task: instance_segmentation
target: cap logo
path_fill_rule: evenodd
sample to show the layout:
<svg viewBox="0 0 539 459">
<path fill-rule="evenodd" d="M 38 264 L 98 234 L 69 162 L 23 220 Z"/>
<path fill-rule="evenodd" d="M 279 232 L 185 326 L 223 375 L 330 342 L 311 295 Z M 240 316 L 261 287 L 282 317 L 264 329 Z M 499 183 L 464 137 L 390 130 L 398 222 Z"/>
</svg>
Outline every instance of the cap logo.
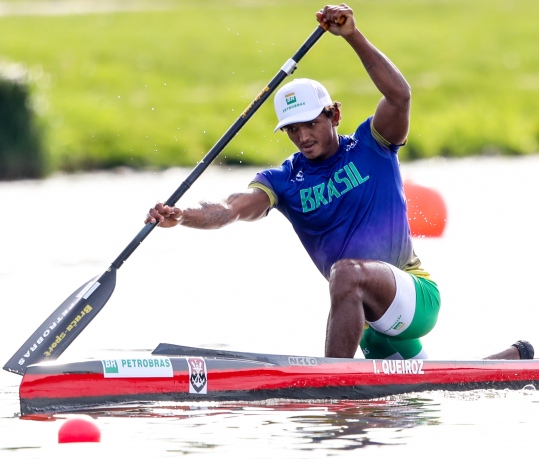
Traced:
<svg viewBox="0 0 539 459">
<path fill-rule="evenodd" d="M 331 99 L 326 89 L 319 83 L 313 80 L 299 78 L 295 79 L 291 82 L 286 84 L 277 91 L 274 98 L 274 107 L 278 120 L 279 120 L 275 131 L 289 124 L 307 122 L 314 119 L 319 116 L 325 106 L 331 105 Z"/>
<path fill-rule="evenodd" d="M 294 92 L 290 93 L 285 95 L 286 104 L 289 105 L 290 105 L 296 102 L 296 97 Z"/>
<path fill-rule="evenodd" d="M 292 93 L 285 94 L 286 108 L 285 106 L 282 110 L 282 114 L 290 110 L 294 109 L 298 107 L 305 106 L 305 102 L 298 102 L 296 97 L 295 92 L 290 92 Z"/>
</svg>

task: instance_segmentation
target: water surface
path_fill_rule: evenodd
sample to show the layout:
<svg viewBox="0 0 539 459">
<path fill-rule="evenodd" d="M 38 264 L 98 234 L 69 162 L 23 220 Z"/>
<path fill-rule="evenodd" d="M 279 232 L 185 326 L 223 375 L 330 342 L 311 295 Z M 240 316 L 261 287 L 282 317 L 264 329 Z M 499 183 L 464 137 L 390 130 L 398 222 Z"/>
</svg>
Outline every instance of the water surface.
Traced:
<svg viewBox="0 0 539 459">
<path fill-rule="evenodd" d="M 135 457 L 215 456 L 220 457 L 287 457 L 294 458 L 357 455 L 379 457 L 403 453 L 430 458 L 434 451 L 450 451 L 468 457 L 533 452 L 539 420 L 536 391 L 478 391 L 461 393 L 433 392 L 357 402 L 293 403 L 281 401 L 253 404 L 197 404 L 148 407 L 91 413 L 103 433 L 100 445 L 56 445 L 58 428 L 69 415 L 24 419 L 18 418 L 18 376 L 0 372 L 0 457 L 29 458 L 56 457 L 60 454 L 93 455 L 115 451 Z M 116 290 L 101 313 L 64 354 L 61 359 L 95 357 L 116 350 L 152 349 L 160 342 L 258 352 L 322 356 L 328 305 L 327 283 L 315 269 L 287 222 L 273 211 L 267 219 L 253 223 L 240 223 L 218 231 L 198 231 L 182 228 L 154 231 L 119 271 Z M 415 238 L 415 250 L 442 290 L 442 311 L 436 329 L 423 340 L 432 359 L 477 359 L 503 349 L 518 339 L 536 340 L 537 309 L 535 305 L 539 230 L 536 215 L 539 197 L 539 157 L 511 159 L 497 158 L 454 160 L 435 160 L 403 165 L 403 177 L 439 190 L 448 206 L 448 222 L 443 238 Z M 142 227 L 145 213 L 156 201 L 166 199 L 190 171 L 175 169 L 160 173 L 126 171 L 53 177 L 46 180 L 0 183 L 0 295 L 3 329 L 0 339 L 0 361 L 2 365 L 40 324 L 75 288 L 104 271 Z M 205 198 L 216 199 L 245 188 L 256 170 L 211 167 L 182 199 L 184 204 Z"/>
</svg>

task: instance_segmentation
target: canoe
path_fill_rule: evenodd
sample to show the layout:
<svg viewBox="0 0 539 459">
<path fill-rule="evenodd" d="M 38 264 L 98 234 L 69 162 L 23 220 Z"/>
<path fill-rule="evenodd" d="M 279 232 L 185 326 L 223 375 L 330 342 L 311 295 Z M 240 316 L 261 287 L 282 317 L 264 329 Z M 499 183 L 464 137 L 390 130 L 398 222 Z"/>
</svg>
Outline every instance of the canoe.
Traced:
<svg viewBox="0 0 539 459">
<path fill-rule="evenodd" d="M 480 360 L 474 361 L 342 359 L 292 355 L 262 354 L 198 348 L 161 343 L 153 352 L 136 355 L 115 356 L 111 358 L 65 362 L 43 363 L 28 366 L 20 386 L 21 415 L 83 411 L 129 405 L 141 405 L 154 402 L 239 401 L 254 401 L 278 399 L 297 400 L 363 400 L 408 393 L 439 390 L 462 391 L 481 389 L 508 389 L 519 390 L 531 385 L 539 388 L 539 360 Z"/>
</svg>

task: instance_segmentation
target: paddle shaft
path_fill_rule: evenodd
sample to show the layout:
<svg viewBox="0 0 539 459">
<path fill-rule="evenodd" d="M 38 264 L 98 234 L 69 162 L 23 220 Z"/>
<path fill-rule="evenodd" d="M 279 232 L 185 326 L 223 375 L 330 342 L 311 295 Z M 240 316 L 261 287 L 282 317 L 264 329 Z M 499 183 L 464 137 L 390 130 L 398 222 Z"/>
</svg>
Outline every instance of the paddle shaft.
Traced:
<svg viewBox="0 0 539 459">
<path fill-rule="evenodd" d="M 157 224 L 147 223 L 137 235 L 112 263 L 105 273 L 91 280 L 72 293 L 35 331 L 4 366 L 4 370 L 22 375 L 29 365 L 47 360 L 54 360 L 60 356 L 72 342 L 103 308 L 114 291 L 116 280 L 116 272 L 149 234 Z M 176 203 L 213 161 L 284 79 L 293 73 L 298 63 L 326 31 L 325 25 L 319 25 L 289 61 L 287 61 L 276 75 L 245 110 L 236 121 L 202 159 L 184 181 L 165 203 L 172 206 Z"/>
<path fill-rule="evenodd" d="M 173 206 L 184 194 L 215 159 L 279 85 L 284 79 L 295 71 L 297 64 L 320 38 L 326 30 L 321 24 L 313 32 L 292 58 L 287 61 L 273 78 L 262 90 L 258 95 L 226 132 L 197 165 L 185 180 L 167 200 L 164 205 Z M 157 225 L 157 223 L 147 223 L 131 242 L 112 263 L 115 268 L 119 269 L 122 265 Z"/>
</svg>

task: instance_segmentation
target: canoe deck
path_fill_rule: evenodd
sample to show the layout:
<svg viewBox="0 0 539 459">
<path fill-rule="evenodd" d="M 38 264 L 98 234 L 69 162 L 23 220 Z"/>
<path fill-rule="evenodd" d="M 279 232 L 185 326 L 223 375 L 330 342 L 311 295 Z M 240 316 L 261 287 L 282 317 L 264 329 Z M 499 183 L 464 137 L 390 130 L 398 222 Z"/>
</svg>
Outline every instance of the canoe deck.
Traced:
<svg viewBox="0 0 539 459">
<path fill-rule="evenodd" d="M 161 343 L 152 353 L 134 357 L 130 355 L 118 358 L 32 365 L 27 368 L 20 386 L 21 415 L 82 411 L 118 405 L 156 402 L 211 401 L 256 401 L 273 399 L 306 400 L 334 399 L 363 400 L 414 392 L 442 390 L 461 391 L 480 389 L 522 389 L 528 385 L 539 386 L 539 360 L 489 360 L 467 361 L 341 359 L 286 355 L 260 354 L 196 348 Z"/>
</svg>

